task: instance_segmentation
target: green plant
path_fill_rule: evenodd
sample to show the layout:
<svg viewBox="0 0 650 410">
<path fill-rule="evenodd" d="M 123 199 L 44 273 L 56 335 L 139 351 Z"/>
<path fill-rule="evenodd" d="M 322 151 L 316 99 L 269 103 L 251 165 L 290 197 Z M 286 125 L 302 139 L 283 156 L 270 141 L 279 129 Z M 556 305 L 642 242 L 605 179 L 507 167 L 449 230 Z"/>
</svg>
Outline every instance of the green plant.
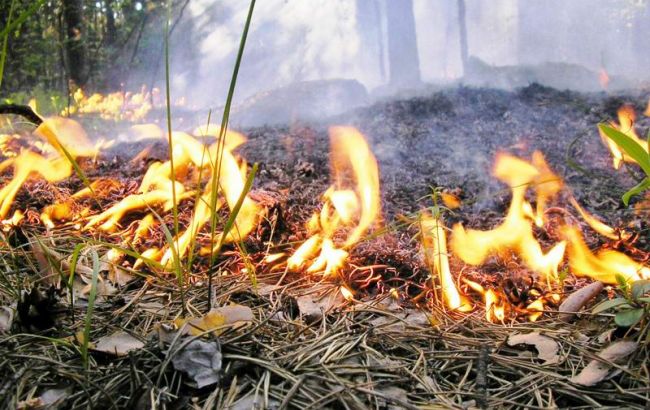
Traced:
<svg viewBox="0 0 650 410">
<path fill-rule="evenodd" d="M 604 135 L 610 139 L 638 164 L 647 176 L 635 186 L 626 192 L 622 197 L 623 202 L 627 206 L 631 197 L 637 195 L 650 188 L 650 132 L 648 136 L 648 145 L 647 149 L 624 133 L 606 124 L 598 124 L 599 129 Z"/>
<path fill-rule="evenodd" d="M 230 111 L 242 58 L 255 5 L 256 0 L 251 0 L 246 20 L 242 34 L 234 67 L 224 108 L 220 129 L 215 162 L 211 178 L 210 197 L 210 249 L 208 273 L 208 300 L 207 309 L 210 310 L 211 306 L 212 281 L 214 273 L 214 265 L 223 244 L 223 240 L 232 227 L 226 226 L 217 247 L 211 246 L 215 241 L 218 221 L 217 206 L 218 191 L 221 169 L 222 159 L 225 148 L 225 140 L 228 126 Z M 233 225 L 242 202 L 250 187 L 255 173 L 256 167 L 245 184 L 249 187 L 244 189 L 235 207 L 230 210 L 231 214 L 226 225 Z"/>
<path fill-rule="evenodd" d="M 640 280 L 629 283 L 623 276 L 618 274 L 617 279 L 621 296 L 607 300 L 597 305 L 593 309 L 593 313 L 595 314 L 611 310 L 616 310 L 614 318 L 616 325 L 623 327 L 632 327 L 642 322 L 647 322 L 650 309 L 650 296 L 646 296 L 650 291 L 650 280 Z"/>
</svg>

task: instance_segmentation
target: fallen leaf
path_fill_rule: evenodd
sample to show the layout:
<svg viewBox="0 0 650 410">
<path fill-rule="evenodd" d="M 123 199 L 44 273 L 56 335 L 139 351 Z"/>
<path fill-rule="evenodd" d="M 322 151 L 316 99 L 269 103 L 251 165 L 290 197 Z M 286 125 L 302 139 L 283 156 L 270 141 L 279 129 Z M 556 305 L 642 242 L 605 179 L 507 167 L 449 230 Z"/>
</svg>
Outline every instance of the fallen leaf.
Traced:
<svg viewBox="0 0 650 410">
<path fill-rule="evenodd" d="M 521 344 L 532 345 L 538 352 L 538 358 L 544 361 L 543 364 L 555 364 L 560 362 L 561 358 L 558 354 L 559 346 L 557 342 L 550 337 L 542 335 L 538 332 L 534 332 L 526 334 L 518 334 L 512 335 L 508 338 L 507 343 L 509 346 L 513 346 Z"/>
<path fill-rule="evenodd" d="M 262 394 L 258 395 L 249 394 L 245 397 L 232 404 L 232 406 L 228 407 L 228 410 L 240 410 L 263 409 L 275 409 L 280 407 L 281 403 L 278 401 L 273 399 L 269 399 L 268 403 L 264 403 L 264 398 Z"/>
<path fill-rule="evenodd" d="M 385 408 L 389 410 L 395 410 L 404 409 L 400 405 L 401 403 L 410 404 L 407 394 L 406 390 L 400 388 L 395 386 L 390 386 L 382 389 L 378 388 L 374 390 L 381 394 L 381 396 L 377 396 L 377 400 L 381 408 Z M 389 400 L 392 398 L 393 400 Z"/>
<path fill-rule="evenodd" d="M 636 342 L 623 340 L 613 343 L 596 355 L 601 359 L 594 359 L 577 375 L 570 380 L 574 383 L 585 386 L 592 386 L 606 379 L 612 369 L 611 363 L 619 364 L 628 356 L 636 351 L 638 345 Z"/>
<path fill-rule="evenodd" d="M 577 312 L 602 291 L 604 287 L 604 283 L 597 281 L 574 292 L 566 298 L 564 302 L 560 305 L 558 310 L 562 313 L 560 316 L 560 320 L 567 322 L 571 321 L 575 316 L 575 312 Z"/>
<path fill-rule="evenodd" d="M 62 404 L 63 400 L 72 393 L 70 388 L 66 388 L 62 389 L 50 389 L 46 390 L 38 397 L 23 401 L 18 402 L 16 408 L 20 410 L 30 410 L 53 409 Z"/>
<path fill-rule="evenodd" d="M 414 328 L 431 327 L 433 323 L 431 317 L 424 312 L 415 310 L 408 310 L 403 313 L 397 313 L 393 315 L 380 316 L 374 319 L 370 323 L 376 327 L 381 327 L 382 331 L 398 332 L 402 332 L 409 328 Z"/>
<path fill-rule="evenodd" d="M 198 389 L 217 383 L 220 379 L 219 373 L 222 366 L 222 356 L 219 345 L 216 341 L 207 341 L 200 339 L 195 339 L 190 342 L 172 357 L 172 363 L 174 368 L 187 374 L 192 380 Z"/>
<path fill-rule="evenodd" d="M 11 308 L 3 305 L 0 309 L 0 333 L 9 332 L 12 326 L 14 317 L 14 310 Z"/>
<path fill-rule="evenodd" d="M 251 308 L 241 305 L 230 305 L 212 309 L 212 310 L 202 317 L 185 319 L 181 318 L 176 319 L 174 322 L 178 329 L 183 329 L 183 334 L 189 334 L 193 336 L 199 336 L 210 330 L 215 335 L 222 333 L 225 327 L 237 327 L 249 322 L 253 321 L 254 317 Z"/>
<path fill-rule="evenodd" d="M 95 342 L 93 350 L 117 356 L 125 356 L 130 351 L 140 349 L 144 347 L 144 343 L 138 339 L 123 331 L 120 331 L 101 338 Z"/>
</svg>

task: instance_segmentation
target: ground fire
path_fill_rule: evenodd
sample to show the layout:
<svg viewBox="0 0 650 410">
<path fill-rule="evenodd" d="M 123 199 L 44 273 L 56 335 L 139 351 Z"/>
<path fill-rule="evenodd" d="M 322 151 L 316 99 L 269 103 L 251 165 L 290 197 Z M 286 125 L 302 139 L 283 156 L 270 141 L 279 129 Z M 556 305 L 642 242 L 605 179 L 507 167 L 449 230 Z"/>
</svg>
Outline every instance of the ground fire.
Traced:
<svg viewBox="0 0 650 410">
<path fill-rule="evenodd" d="M 535 151 L 529 161 L 501 151 L 496 157 L 492 175 L 511 189 L 510 205 L 503 220 L 494 220 L 491 230 L 468 229 L 458 222 L 447 232 L 443 216 L 422 213 L 418 224 L 424 260 L 433 277 L 429 285 L 448 311 L 468 313 L 483 305 L 486 319 L 493 322 L 503 322 L 521 317 L 534 321 L 562 301 L 563 279 L 559 272 L 567 269 L 573 274 L 615 285 L 619 276 L 631 281 L 650 278 L 650 269 L 620 251 L 604 248 L 593 253 L 586 244 L 582 232 L 586 226 L 609 240 L 631 244 L 632 234 L 624 230 L 612 228 L 587 212 L 578 202 L 559 176 L 553 172 L 540 151 Z M 229 130 L 220 142 L 217 127 L 195 129 L 195 136 L 181 132 L 171 133 L 172 150 L 170 160 L 151 162 L 136 189 L 108 206 L 97 207 L 93 202 L 103 202 L 119 188 L 120 181 L 108 178 L 97 178 L 77 192 L 44 207 L 40 215 L 40 222 L 51 230 L 63 225 L 71 225 L 91 236 L 104 232 L 119 236 L 121 246 L 135 248 L 142 257 L 133 266 L 141 266 L 144 260 L 159 262 L 166 269 L 196 250 L 206 256 L 218 243 L 242 242 L 264 217 L 264 208 L 255 202 L 245 190 L 248 168 L 246 162 L 233 152 L 247 141 L 242 134 Z M 330 159 L 333 184 L 322 194 L 322 203 L 306 224 L 307 239 L 290 253 L 265 254 L 261 265 L 286 266 L 286 270 L 326 280 L 344 281 L 341 291 L 349 301 L 355 291 L 345 284 L 350 252 L 381 223 L 379 176 L 378 164 L 364 136 L 353 127 L 330 127 Z M 3 172 L 13 170 L 12 179 L 2 188 L 1 216 L 9 226 L 22 223 L 25 210 L 13 200 L 28 180 L 41 178 L 51 183 L 60 182 L 72 176 L 76 159 L 93 158 L 101 154 L 89 141 L 80 124 L 70 119 L 52 118 L 45 121 L 35 130 L 33 140 L 14 153 L 15 144 L 6 143 Z M 513 301 L 502 284 L 481 279 L 481 268 L 487 264 L 514 268 L 518 276 L 525 275 L 534 286 L 525 300 Z M 150 233 L 158 229 L 172 209 L 193 200 L 193 208 L 177 237 L 162 247 L 142 247 Z M 237 212 L 232 228 L 227 234 L 219 233 L 206 242 L 206 227 L 212 214 L 225 206 Z M 638 139 L 633 128 L 634 112 L 625 105 L 619 112 L 619 129 Z M 154 125 L 134 128 L 138 138 L 160 140 L 164 132 Z M 608 142 L 617 166 L 628 159 L 615 146 Z M 456 207 L 461 204 L 444 197 L 444 202 Z M 505 268 L 503 279 L 514 275 Z M 19 136 L 4 135 L 5 142 Z M 119 261 L 119 252 L 114 252 L 112 260 Z M 462 267 L 459 271 L 452 270 L 451 265 Z"/>
</svg>

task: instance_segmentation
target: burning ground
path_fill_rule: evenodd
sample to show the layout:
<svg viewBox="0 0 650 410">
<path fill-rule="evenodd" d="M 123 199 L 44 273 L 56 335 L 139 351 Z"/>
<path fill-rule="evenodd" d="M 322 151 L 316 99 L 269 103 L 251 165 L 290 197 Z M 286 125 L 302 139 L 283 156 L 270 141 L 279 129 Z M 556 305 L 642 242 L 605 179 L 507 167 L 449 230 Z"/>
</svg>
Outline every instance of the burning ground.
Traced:
<svg viewBox="0 0 650 410">
<path fill-rule="evenodd" d="M 612 167 L 612 156 L 600 138 L 596 124 L 607 119 L 625 125 L 616 112 L 627 103 L 636 107 L 639 131 L 647 129 L 645 96 L 578 95 L 533 85 L 515 92 L 459 88 L 426 96 L 386 102 L 319 123 L 247 129 L 208 149 L 200 142 L 217 139 L 176 134 L 174 142 L 184 148 L 173 156 L 179 175 L 170 170 L 165 141 L 145 139 L 136 143 L 66 144 L 61 135 L 82 132 L 69 123 L 48 123 L 78 161 L 93 189 L 86 188 L 67 161 L 37 172 L 46 178 L 30 178 L 5 208 L 5 305 L 20 299 L 3 339 L 2 392 L 6 405 L 33 407 L 54 395 L 68 407 L 149 407 L 152 403 L 172 408 L 189 406 L 247 408 L 296 407 L 367 408 L 628 406 L 643 408 L 648 400 L 645 345 L 632 343 L 648 330 L 615 328 L 609 316 L 585 313 L 576 319 L 556 313 L 562 301 L 598 278 L 609 286 L 597 295 L 600 301 L 613 294 L 616 272 L 634 279 L 646 278 L 647 226 L 642 201 L 626 209 L 619 199 L 635 178 Z M 190 254 L 182 295 L 172 265 L 176 259 L 168 244 L 175 222 L 168 201 L 172 185 L 179 198 L 179 254 Z M 229 210 L 240 206 L 235 232 L 210 238 L 208 206 L 214 200 L 222 229 Z M 210 248 L 219 246 L 210 302 L 206 296 Z M 107 142 L 127 126 L 102 122 L 94 124 Z M 250 170 L 243 160 L 259 165 L 252 191 L 244 198 Z M 80 348 L 87 337 L 92 343 L 86 371 Z M 89 335 L 83 334 L 88 304 L 95 306 Z M 599 352 L 611 365 L 588 364 Z M 182 124 L 205 124 L 205 118 L 188 116 Z M 140 128 L 130 136 L 159 133 L 155 128 Z M 7 142 L 16 154 L 27 156 L 16 141 Z M 607 254 L 622 262 L 626 268 L 613 268 Z M 602 368 L 596 376 L 582 369 L 589 366 Z M 89 304 L 96 276 L 97 301 Z M 220 196 L 211 196 L 214 181 L 218 180 Z M 221 166 L 213 164 L 223 151 Z"/>
</svg>

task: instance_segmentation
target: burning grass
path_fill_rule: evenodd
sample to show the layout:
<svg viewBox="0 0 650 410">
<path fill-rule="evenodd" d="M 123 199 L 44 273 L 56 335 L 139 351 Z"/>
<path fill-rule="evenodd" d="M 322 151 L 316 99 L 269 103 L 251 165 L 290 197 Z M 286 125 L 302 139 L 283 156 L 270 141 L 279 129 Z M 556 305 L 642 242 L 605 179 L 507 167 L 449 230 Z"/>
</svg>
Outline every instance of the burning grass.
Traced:
<svg viewBox="0 0 650 410">
<path fill-rule="evenodd" d="M 624 336 L 642 341 L 646 327 L 602 333 L 608 316 L 584 314 L 578 322 L 567 325 L 556 312 L 563 299 L 595 278 L 612 285 L 619 273 L 638 280 L 648 275 L 639 229 L 612 227 L 588 213 L 538 151 L 529 156 L 499 153 L 492 174 L 510 189 L 504 212 L 496 211 L 482 222 L 464 206 L 456 194 L 435 191 L 426 212 L 404 212 L 396 219 L 394 205 L 381 200 L 380 167 L 361 132 L 344 126 L 330 130 L 332 183 L 328 188 L 324 168 L 309 168 L 321 177 L 290 180 L 291 192 L 270 183 L 284 180 L 266 163 L 255 188 L 250 190 L 243 135 L 231 133 L 220 138 L 206 128 L 193 134 L 172 133 L 174 173 L 168 159 L 150 160 L 147 152 L 119 160 L 108 175 L 109 155 L 75 155 L 90 183 L 88 187 L 76 177 L 55 184 L 37 176 L 26 180 L 6 209 L 3 290 L 7 300 L 20 300 L 13 333 L 2 340 L 8 354 L 2 368 L 5 382 L 0 388 L 9 406 L 39 397 L 47 390 L 62 390 L 68 408 L 90 404 L 120 407 L 157 404 L 222 408 L 237 402 L 245 409 L 256 399 L 260 406 L 379 408 L 388 404 L 409 409 L 419 406 L 474 407 L 630 406 L 648 399 L 647 374 L 637 365 L 646 353 L 643 347 L 613 366 L 614 377 L 594 389 L 571 381 L 603 346 Z M 203 335 L 220 356 L 217 384 L 204 388 L 187 387 L 194 380 L 172 364 L 194 340 Z M 506 344 L 514 334 L 527 334 L 538 331 L 558 346 L 553 364 L 524 346 Z M 201 319 L 188 336 L 181 329 L 190 317 L 202 318 L 209 306 L 223 307 L 232 303 L 252 309 L 252 317 L 237 320 L 219 316 Z M 120 357 L 96 350 L 105 336 L 124 331 L 144 345 Z M 216 192 L 217 221 L 226 234 L 210 235 L 211 202 Z M 57 161 L 61 154 L 38 145 L 28 147 L 44 160 Z M 206 296 L 205 281 L 214 272 L 214 290 Z M 95 305 L 91 323 L 86 327 L 87 305 Z M 26 382 L 38 376 L 37 389 L 30 390 Z M 87 370 L 80 358 L 88 347 Z M 158 131 L 152 145 L 164 144 Z M 125 178 L 127 166 L 139 169 Z M 171 274 L 182 268 L 182 281 Z M 220 249 L 210 265 L 215 245 Z M 296 135 L 308 139 L 309 131 Z"/>
</svg>

